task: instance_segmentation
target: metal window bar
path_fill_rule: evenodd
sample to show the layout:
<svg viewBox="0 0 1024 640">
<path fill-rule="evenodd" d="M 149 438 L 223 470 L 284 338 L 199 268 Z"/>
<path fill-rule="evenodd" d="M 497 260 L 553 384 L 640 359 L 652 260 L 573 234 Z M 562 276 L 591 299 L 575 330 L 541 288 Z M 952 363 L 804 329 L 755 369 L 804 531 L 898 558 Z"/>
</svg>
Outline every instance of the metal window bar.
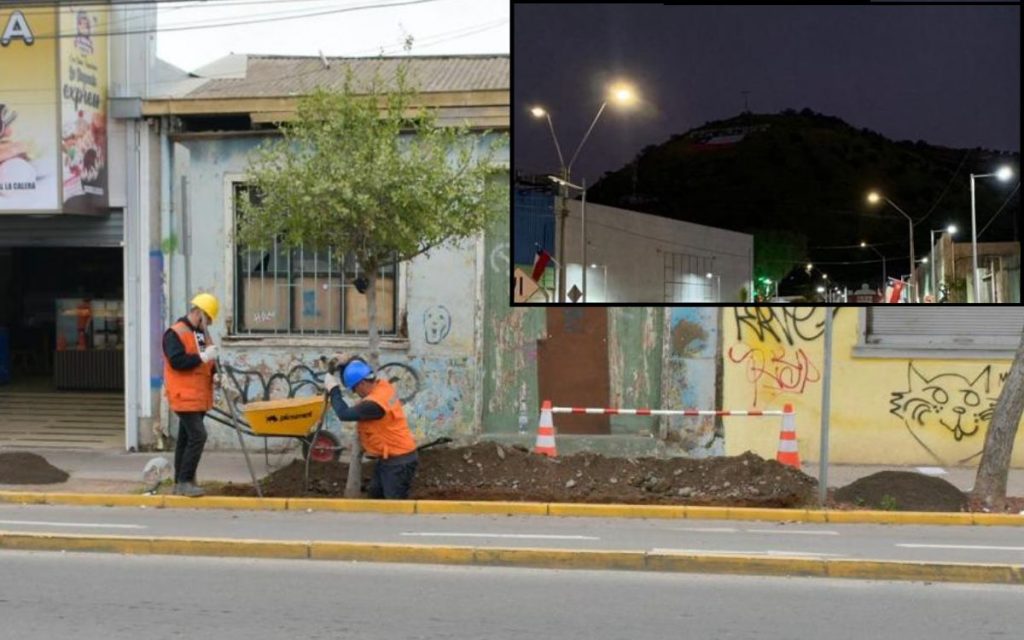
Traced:
<svg viewBox="0 0 1024 640">
<path fill-rule="evenodd" d="M 290 292 L 293 302 L 296 298 L 295 293 L 298 292 L 298 308 L 295 313 L 294 318 L 299 327 L 300 336 L 305 333 L 305 320 L 303 294 L 303 290 L 305 283 L 305 275 L 304 268 L 305 264 L 304 255 L 304 245 L 300 244 L 299 248 L 300 256 L 299 264 L 300 270 L 300 279 L 297 287 Z"/>
</svg>

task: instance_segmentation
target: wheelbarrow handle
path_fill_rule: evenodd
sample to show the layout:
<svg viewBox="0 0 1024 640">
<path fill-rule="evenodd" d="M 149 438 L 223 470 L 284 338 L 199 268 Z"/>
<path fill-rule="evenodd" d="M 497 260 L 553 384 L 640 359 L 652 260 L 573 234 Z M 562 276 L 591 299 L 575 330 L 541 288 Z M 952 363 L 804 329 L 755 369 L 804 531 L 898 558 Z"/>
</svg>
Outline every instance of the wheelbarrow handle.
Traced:
<svg viewBox="0 0 1024 640">
<path fill-rule="evenodd" d="M 440 437 L 432 441 L 424 444 L 417 447 L 416 451 L 420 451 L 432 447 L 453 442 L 453 439 L 449 437 Z"/>
</svg>

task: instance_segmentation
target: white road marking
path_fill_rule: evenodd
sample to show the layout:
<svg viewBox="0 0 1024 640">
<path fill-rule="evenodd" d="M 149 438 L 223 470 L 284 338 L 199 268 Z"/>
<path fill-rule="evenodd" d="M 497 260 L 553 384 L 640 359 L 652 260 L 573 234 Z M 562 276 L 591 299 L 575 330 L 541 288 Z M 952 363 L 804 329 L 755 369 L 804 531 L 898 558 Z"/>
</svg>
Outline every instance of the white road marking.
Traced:
<svg viewBox="0 0 1024 640">
<path fill-rule="evenodd" d="M 839 535 L 839 532 L 825 530 L 821 531 L 805 530 L 793 530 L 771 529 L 748 529 L 745 531 L 752 533 L 783 534 L 806 535 Z"/>
<path fill-rule="evenodd" d="M 734 533 L 738 532 L 738 529 L 725 527 L 718 528 L 712 527 L 703 528 L 699 527 L 694 527 L 690 528 L 671 528 L 668 530 L 675 531 L 704 532 L 705 533 Z"/>
<path fill-rule="evenodd" d="M 478 533 L 440 532 L 402 532 L 401 536 L 440 537 L 465 537 L 488 538 L 540 539 L 579 540 L 599 540 L 599 537 L 572 535 L 518 534 L 500 534 Z"/>
<path fill-rule="evenodd" d="M 26 525 L 37 526 L 72 527 L 97 528 L 141 529 L 148 528 L 142 525 L 122 524 L 77 523 L 59 522 L 35 521 L 7 520 L 0 520 L 0 524 Z"/>
<path fill-rule="evenodd" d="M 796 557 L 822 557 L 826 556 L 835 557 L 841 557 L 843 554 L 820 553 L 792 551 L 770 550 L 725 550 L 703 549 L 652 548 L 650 553 L 681 554 L 722 555 L 762 555 Z"/>
<path fill-rule="evenodd" d="M 910 548 L 955 549 L 988 550 L 1024 551 L 1024 547 L 998 546 L 974 545 L 952 545 L 930 544 L 916 544 L 908 543 L 904 544 L 898 543 L 894 546 Z"/>
</svg>

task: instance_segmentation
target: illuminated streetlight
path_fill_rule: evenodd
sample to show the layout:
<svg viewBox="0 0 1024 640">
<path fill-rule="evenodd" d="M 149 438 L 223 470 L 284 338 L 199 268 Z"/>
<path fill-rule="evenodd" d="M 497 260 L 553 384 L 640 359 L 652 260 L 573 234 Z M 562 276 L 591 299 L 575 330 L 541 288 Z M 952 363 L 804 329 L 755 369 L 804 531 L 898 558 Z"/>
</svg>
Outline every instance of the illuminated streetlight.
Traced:
<svg viewBox="0 0 1024 640">
<path fill-rule="evenodd" d="M 957 233 L 957 227 L 951 223 L 944 229 L 935 229 L 930 231 L 931 246 L 931 250 L 934 256 L 935 246 L 935 234 L 941 232 L 945 232 L 951 235 L 951 236 Z M 932 272 L 932 292 L 933 296 L 938 297 L 938 290 L 937 275 L 938 263 L 933 261 Z M 955 267 L 955 253 L 953 257 L 954 269 Z"/>
<path fill-rule="evenodd" d="M 908 221 L 909 230 L 910 258 L 911 272 L 913 272 L 915 264 L 914 254 L 913 233 L 913 219 L 888 198 L 876 192 L 872 192 L 868 194 L 868 202 L 874 204 L 882 200 L 886 202 L 902 214 Z M 917 292 L 915 287 L 915 302 L 917 297 Z M 913 273 L 911 274 L 911 278 L 913 278 Z"/>
<path fill-rule="evenodd" d="M 996 173 L 982 174 L 976 175 L 970 173 L 972 216 L 972 260 L 974 292 L 975 302 L 979 302 L 980 290 L 980 277 L 978 272 L 977 257 L 977 240 L 976 225 L 975 202 L 975 178 L 986 177 L 995 177 L 1004 182 L 1009 180 L 1013 175 L 1011 168 L 1007 166 L 1003 166 Z"/>
<path fill-rule="evenodd" d="M 558 152 L 561 168 L 561 179 L 567 183 L 561 185 L 562 206 L 560 210 L 560 222 L 557 235 L 558 239 L 555 259 L 556 263 L 564 259 L 565 249 L 565 225 L 568 214 L 566 202 L 568 195 L 567 184 L 571 177 L 572 166 L 609 101 L 622 106 L 631 104 L 637 100 L 636 92 L 627 83 L 618 83 L 609 88 L 607 97 L 602 103 L 590 126 L 587 130 L 568 164 L 565 163 L 554 131 L 550 116 L 543 108 L 536 106 L 531 109 L 531 113 L 537 118 L 546 117 Z M 584 212 L 581 222 L 581 264 L 587 264 L 587 235 Z M 559 269 L 556 300 L 562 302 L 566 294 L 565 269 Z M 582 277 L 582 301 L 587 302 L 587 271 L 584 267 Z"/>
<path fill-rule="evenodd" d="M 610 95 L 617 104 L 624 105 L 630 105 L 636 101 L 636 95 L 633 89 L 628 85 L 620 83 L 615 85 L 610 88 Z"/>
<path fill-rule="evenodd" d="M 887 283 L 886 259 L 885 255 L 880 252 L 875 246 L 862 241 L 860 244 L 861 248 L 869 248 L 877 254 L 882 258 L 883 268 L 883 274 L 882 286 L 883 291 Z"/>
</svg>

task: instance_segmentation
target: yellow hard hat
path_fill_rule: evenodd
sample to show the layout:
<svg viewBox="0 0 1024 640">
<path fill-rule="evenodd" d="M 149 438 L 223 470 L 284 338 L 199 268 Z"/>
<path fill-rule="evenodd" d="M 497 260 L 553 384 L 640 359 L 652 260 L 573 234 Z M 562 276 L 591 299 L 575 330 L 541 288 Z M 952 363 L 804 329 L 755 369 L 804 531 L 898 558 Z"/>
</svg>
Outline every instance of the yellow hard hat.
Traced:
<svg viewBox="0 0 1024 640">
<path fill-rule="evenodd" d="M 200 293 L 191 300 L 191 305 L 204 311 L 212 320 L 216 320 L 219 309 L 219 303 L 216 297 L 208 293 Z"/>
</svg>

